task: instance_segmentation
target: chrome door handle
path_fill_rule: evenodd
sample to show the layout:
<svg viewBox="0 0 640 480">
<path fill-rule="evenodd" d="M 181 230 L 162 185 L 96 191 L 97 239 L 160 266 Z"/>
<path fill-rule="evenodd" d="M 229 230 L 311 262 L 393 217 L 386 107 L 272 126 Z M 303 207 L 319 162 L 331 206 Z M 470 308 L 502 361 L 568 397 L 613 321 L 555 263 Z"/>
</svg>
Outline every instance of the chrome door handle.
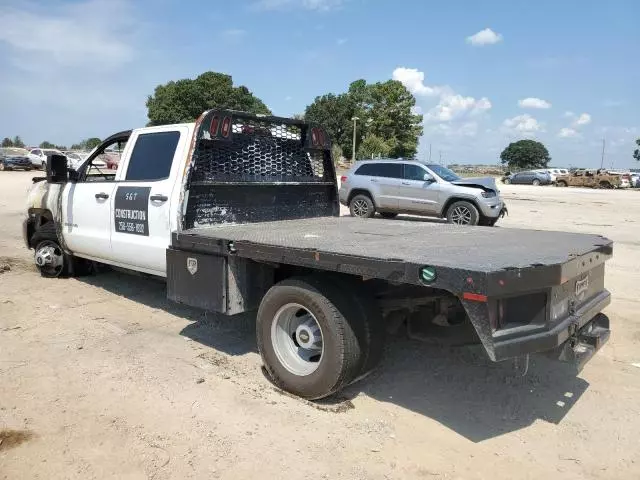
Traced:
<svg viewBox="0 0 640 480">
<path fill-rule="evenodd" d="M 166 202 L 168 199 L 168 197 L 164 195 L 160 194 L 155 194 L 149 197 L 151 201 Z"/>
<path fill-rule="evenodd" d="M 109 195 L 103 192 L 99 192 L 101 193 L 96 193 L 95 196 L 96 199 L 108 199 L 109 197 Z"/>
<path fill-rule="evenodd" d="M 370 182 L 374 183 L 378 183 L 378 180 L 376 179 L 370 179 Z"/>
<path fill-rule="evenodd" d="M 411 183 L 409 182 L 402 182 L 402 185 L 411 185 Z"/>
</svg>

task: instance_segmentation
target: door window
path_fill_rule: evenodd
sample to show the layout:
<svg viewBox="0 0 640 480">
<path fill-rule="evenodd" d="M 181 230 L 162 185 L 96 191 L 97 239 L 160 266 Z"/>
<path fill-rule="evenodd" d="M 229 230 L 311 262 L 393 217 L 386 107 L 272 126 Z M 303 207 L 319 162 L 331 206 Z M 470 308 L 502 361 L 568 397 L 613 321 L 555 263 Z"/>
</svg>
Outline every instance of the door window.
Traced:
<svg viewBox="0 0 640 480">
<path fill-rule="evenodd" d="M 381 162 L 379 163 L 371 163 L 363 165 L 354 173 L 357 175 L 375 176 L 379 177 L 394 178 L 403 179 L 402 163 L 389 163 Z"/>
<path fill-rule="evenodd" d="M 154 181 L 168 178 L 170 173 L 171 168 L 177 145 L 180 138 L 180 132 L 176 131 L 163 132 L 143 134 L 138 137 L 129 160 L 125 181 Z"/>
<path fill-rule="evenodd" d="M 404 164 L 404 179 L 409 180 L 420 181 L 424 181 L 424 176 L 428 173 L 424 169 L 417 165 L 411 164 Z"/>
</svg>

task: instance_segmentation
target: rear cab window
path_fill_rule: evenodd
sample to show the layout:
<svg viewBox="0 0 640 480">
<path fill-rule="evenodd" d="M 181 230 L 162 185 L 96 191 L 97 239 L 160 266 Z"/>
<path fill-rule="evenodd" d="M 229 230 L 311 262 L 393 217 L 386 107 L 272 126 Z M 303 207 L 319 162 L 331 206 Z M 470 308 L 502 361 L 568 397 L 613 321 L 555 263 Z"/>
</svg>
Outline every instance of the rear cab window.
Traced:
<svg viewBox="0 0 640 480">
<path fill-rule="evenodd" d="M 396 178 L 400 179 L 403 178 L 403 165 L 399 163 L 379 162 L 381 163 L 370 163 L 360 166 L 354 173 L 355 175 L 380 177 L 391 178 Z"/>
<path fill-rule="evenodd" d="M 124 181 L 153 181 L 165 179 L 169 177 L 180 136 L 180 131 L 168 131 L 164 132 L 145 133 L 138 136 L 129 159 Z"/>
</svg>

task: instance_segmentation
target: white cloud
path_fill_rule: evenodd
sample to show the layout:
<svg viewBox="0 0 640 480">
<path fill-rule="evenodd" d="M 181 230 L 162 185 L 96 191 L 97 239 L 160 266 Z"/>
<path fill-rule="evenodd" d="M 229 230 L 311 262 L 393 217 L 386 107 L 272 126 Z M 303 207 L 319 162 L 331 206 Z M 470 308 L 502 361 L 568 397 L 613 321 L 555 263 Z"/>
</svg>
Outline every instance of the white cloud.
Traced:
<svg viewBox="0 0 640 480">
<path fill-rule="evenodd" d="M 529 97 L 518 101 L 518 105 L 522 108 L 547 109 L 551 108 L 552 104 L 545 100 L 538 98 L 533 97 Z"/>
<path fill-rule="evenodd" d="M 469 96 L 465 97 L 458 94 L 444 94 L 441 98 L 440 103 L 435 107 L 428 111 L 424 121 L 447 122 L 460 117 L 467 113 L 473 115 L 481 113 L 491 108 L 491 102 L 485 97 L 478 100 Z"/>
<path fill-rule="evenodd" d="M 336 44 L 339 45 L 344 45 L 349 40 L 346 38 L 340 38 L 336 40 Z"/>
<path fill-rule="evenodd" d="M 543 125 L 539 123 L 536 119 L 528 114 L 524 114 L 508 119 L 503 122 L 503 126 L 507 129 L 515 132 L 524 134 L 537 132 L 543 130 Z"/>
<path fill-rule="evenodd" d="M 590 123 L 591 121 L 591 117 L 588 113 L 583 113 L 575 120 L 574 125 L 579 126 L 586 125 Z"/>
<path fill-rule="evenodd" d="M 37 55 L 61 65 L 90 67 L 102 70 L 120 66 L 133 60 L 136 53 L 131 43 L 133 21 L 130 4 L 124 0 L 93 0 L 83 3 L 75 3 L 62 7 L 51 15 L 45 15 L 35 10 L 26 8 L 0 7 L 0 42 L 5 42 L 19 54 Z"/>
<path fill-rule="evenodd" d="M 570 111 L 566 111 L 563 116 L 566 117 L 573 117 L 575 116 L 574 112 Z"/>
<path fill-rule="evenodd" d="M 571 128 L 563 128 L 559 131 L 558 136 L 561 138 L 570 138 L 579 136 L 579 133 L 575 130 Z"/>
<path fill-rule="evenodd" d="M 303 9 L 313 11 L 324 12 L 339 8 L 344 4 L 346 0 L 258 0 L 253 3 L 251 7 L 255 10 L 280 10 Z"/>
<path fill-rule="evenodd" d="M 235 28 L 231 28 L 222 31 L 220 35 L 229 39 L 238 39 L 245 36 L 247 34 L 246 30 Z"/>
<path fill-rule="evenodd" d="M 467 42 L 474 46 L 479 46 L 490 45 L 498 43 L 502 41 L 503 39 L 502 35 L 495 32 L 489 28 L 480 31 L 466 38 Z"/>
<path fill-rule="evenodd" d="M 291 96 L 286 96 L 285 98 L 285 102 L 286 100 L 287 102 L 292 100 L 294 98 Z"/>
<path fill-rule="evenodd" d="M 425 73 L 414 68 L 397 67 L 392 74 L 393 79 L 399 81 L 421 102 L 425 102 L 432 97 L 439 97 L 438 104 L 429 108 L 420 105 L 420 111 L 428 111 L 425 115 L 425 122 L 448 122 L 471 115 L 476 115 L 489 110 L 492 106 L 488 98 L 484 97 L 479 99 L 469 96 L 463 96 L 454 92 L 450 86 L 429 86 L 424 83 Z"/>
<path fill-rule="evenodd" d="M 425 85 L 424 81 L 425 77 L 425 73 L 413 68 L 397 67 L 393 72 L 392 76 L 393 80 L 400 81 L 414 96 L 435 96 L 441 93 L 442 88 L 437 86 L 432 87 Z"/>
</svg>

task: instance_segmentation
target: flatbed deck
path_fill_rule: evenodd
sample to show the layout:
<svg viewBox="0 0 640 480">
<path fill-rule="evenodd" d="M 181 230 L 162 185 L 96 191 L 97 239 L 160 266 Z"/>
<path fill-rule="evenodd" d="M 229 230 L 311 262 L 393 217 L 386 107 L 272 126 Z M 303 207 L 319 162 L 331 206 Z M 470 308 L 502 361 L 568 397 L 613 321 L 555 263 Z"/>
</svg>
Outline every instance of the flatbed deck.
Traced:
<svg viewBox="0 0 640 480">
<path fill-rule="evenodd" d="M 173 234 L 173 247 L 181 249 L 222 254 L 229 254 L 229 242 L 233 242 L 231 253 L 242 257 L 265 261 L 287 263 L 392 280 L 407 281 L 416 278 L 413 272 L 408 272 L 406 266 L 418 267 L 427 265 L 451 271 L 483 273 L 512 272 L 520 269 L 565 266 L 579 258 L 595 253 L 582 271 L 604 262 L 612 253 L 612 242 L 603 236 L 549 231 L 486 227 L 471 228 L 439 223 L 419 221 L 372 219 L 365 220 L 349 217 L 324 217 L 260 223 L 232 224 L 192 229 Z"/>
</svg>

